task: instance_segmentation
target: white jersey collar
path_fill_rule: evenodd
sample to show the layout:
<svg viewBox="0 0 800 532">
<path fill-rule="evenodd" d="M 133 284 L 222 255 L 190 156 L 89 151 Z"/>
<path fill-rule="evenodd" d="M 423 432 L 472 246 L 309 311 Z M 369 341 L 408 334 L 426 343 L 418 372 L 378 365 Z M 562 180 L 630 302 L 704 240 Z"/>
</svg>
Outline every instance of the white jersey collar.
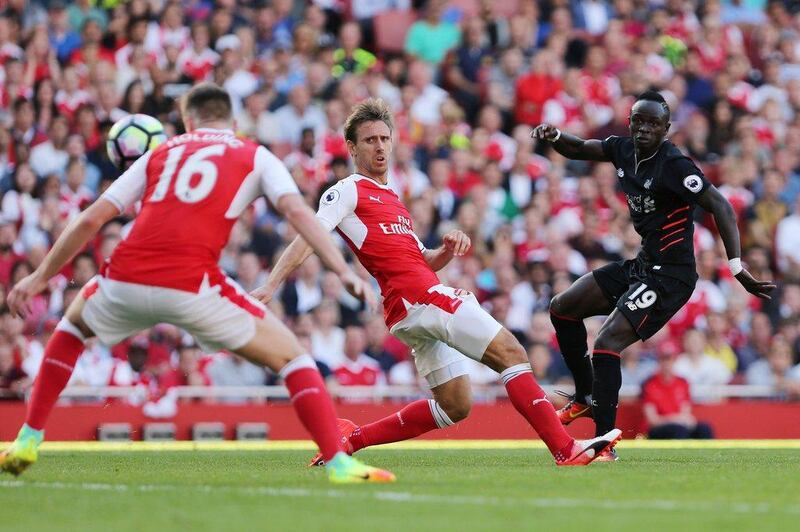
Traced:
<svg viewBox="0 0 800 532">
<path fill-rule="evenodd" d="M 198 128 L 193 131 L 198 132 L 202 132 L 222 134 L 226 134 L 230 135 L 235 136 L 235 132 L 231 129 L 227 129 L 205 128 Z"/>
</svg>

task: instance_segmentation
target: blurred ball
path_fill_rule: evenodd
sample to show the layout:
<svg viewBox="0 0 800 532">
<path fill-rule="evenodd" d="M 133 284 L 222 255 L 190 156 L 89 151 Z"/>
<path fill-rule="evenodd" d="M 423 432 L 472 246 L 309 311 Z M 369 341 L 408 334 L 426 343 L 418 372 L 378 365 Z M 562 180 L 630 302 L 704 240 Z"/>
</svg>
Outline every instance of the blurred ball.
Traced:
<svg viewBox="0 0 800 532">
<path fill-rule="evenodd" d="M 109 131 L 107 143 L 107 152 L 110 159 L 122 172 L 146 152 L 155 148 L 167 140 L 163 125 L 158 119 L 144 114 L 134 114 L 121 119 L 114 124 Z"/>
</svg>

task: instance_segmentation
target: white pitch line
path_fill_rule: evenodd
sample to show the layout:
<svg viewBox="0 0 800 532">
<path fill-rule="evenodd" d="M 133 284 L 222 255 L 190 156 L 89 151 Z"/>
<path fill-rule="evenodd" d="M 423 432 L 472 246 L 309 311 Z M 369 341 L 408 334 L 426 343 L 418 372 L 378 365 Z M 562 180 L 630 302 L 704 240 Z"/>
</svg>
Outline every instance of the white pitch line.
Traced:
<svg viewBox="0 0 800 532">
<path fill-rule="evenodd" d="M 0 489 L 42 489 L 117 492 L 165 492 L 234 493 L 238 495 L 298 498 L 323 498 L 344 499 L 348 498 L 396 503 L 423 503 L 458 506 L 514 507 L 527 506 L 538 508 L 573 508 L 578 507 L 612 511 L 629 510 L 700 512 L 716 511 L 743 514 L 775 514 L 800 515 L 800 505 L 778 505 L 770 503 L 659 500 L 655 501 L 629 500 L 597 500 L 581 498 L 507 498 L 465 495 L 441 495 L 394 491 L 374 491 L 369 492 L 347 491 L 341 489 L 317 490 L 298 488 L 261 486 L 247 487 L 232 486 L 151 484 L 139 485 L 100 483 L 29 482 L 18 480 L 2 480 L 0 484 Z"/>
</svg>

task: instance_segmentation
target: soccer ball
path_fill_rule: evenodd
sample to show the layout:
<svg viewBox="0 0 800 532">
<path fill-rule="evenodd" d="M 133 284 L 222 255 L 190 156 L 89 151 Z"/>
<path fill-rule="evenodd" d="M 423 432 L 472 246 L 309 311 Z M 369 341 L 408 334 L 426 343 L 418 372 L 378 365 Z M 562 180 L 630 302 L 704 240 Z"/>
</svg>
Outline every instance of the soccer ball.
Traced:
<svg viewBox="0 0 800 532">
<path fill-rule="evenodd" d="M 156 118 L 143 114 L 134 114 L 121 119 L 114 124 L 108 132 L 107 151 L 109 158 L 120 170 L 124 170 L 137 159 L 149 150 L 153 149 L 167 140 L 163 125 Z"/>
</svg>

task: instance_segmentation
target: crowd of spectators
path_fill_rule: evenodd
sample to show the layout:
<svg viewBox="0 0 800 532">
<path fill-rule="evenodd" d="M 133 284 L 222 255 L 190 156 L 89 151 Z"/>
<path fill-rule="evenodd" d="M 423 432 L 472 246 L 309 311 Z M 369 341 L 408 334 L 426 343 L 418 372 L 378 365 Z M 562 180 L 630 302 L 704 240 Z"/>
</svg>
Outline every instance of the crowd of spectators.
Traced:
<svg viewBox="0 0 800 532">
<path fill-rule="evenodd" d="M 513 0 L 495 1 L 327 0 L 102 0 L 0 0 L 0 296 L 37 265 L 64 227 L 120 174 L 105 154 L 105 139 L 112 122 L 132 112 L 159 117 L 170 134 L 182 132 L 175 99 L 194 83 L 208 79 L 225 87 L 233 97 L 238 133 L 265 144 L 284 160 L 310 204 L 315 204 L 323 186 L 352 172 L 341 128 L 351 106 L 368 97 L 383 97 L 395 113 L 394 157 L 388 182 L 409 207 L 417 234 L 428 247 L 436 247 L 443 232 L 458 227 L 472 237 L 473 249 L 439 273 L 443 282 L 474 292 L 485 307 L 522 340 L 542 384 L 569 382 L 548 318 L 548 300 L 578 277 L 608 261 L 635 257 L 641 240 L 633 228 L 612 165 L 568 161 L 530 138 L 531 127 L 545 121 L 581 136 L 599 138 L 627 132 L 627 116 L 635 95 L 650 88 L 662 91 L 672 110 L 671 140 L 692 157 L 732 203 L 738 215 L 745 262 L 755 277 L 779 281 L 779 289 L 770 302 L 751 298 L 729 274 L 725 254 L 709 216 L 696 212 L 695 248 L 700 279 L 692 299 L 658 335 L 624 353 L 624 385 L 640 385 L 657 371 L 659 356 L 675 355 L 674 371 L 694 385 L 740 383 L 770 386 L 777 397 L 800 397 L 800 17 L 793 2 L 754 0 Z M 389 335 L 379 316 L 367 314 L 313 255 L 274 299 L 271 310 L 286 320 L 331 379 L 343 385 L 419 384 L 408 349 Z M 72 383 L 93 385 L 140 384 L 148 397 L 162 397 L 173 385 L 253 385 L 275 382 L 275 377 L 226 353 L 202 353 L 174 327 L 160 326 L 110 348 L 90 340 Z M 35 299 L 26 321 L 3 312 L 0 318 L 0 387 L 23 393 L 36 373 L 45 341 L 68 304 L 124 236 L 131 218 L 121 217 L 104 227 L 96 240 Z M 250 291 L 262 283 L 278 254 L 295 234 L 263 200 L 240 219 L 220 260 L 222 268 Z M 498 375 L 475 363 L 471 378 L 477 386 L 496 384 Z M 591 340 L 602 321 L 587 320 Z"/>
</svg>

